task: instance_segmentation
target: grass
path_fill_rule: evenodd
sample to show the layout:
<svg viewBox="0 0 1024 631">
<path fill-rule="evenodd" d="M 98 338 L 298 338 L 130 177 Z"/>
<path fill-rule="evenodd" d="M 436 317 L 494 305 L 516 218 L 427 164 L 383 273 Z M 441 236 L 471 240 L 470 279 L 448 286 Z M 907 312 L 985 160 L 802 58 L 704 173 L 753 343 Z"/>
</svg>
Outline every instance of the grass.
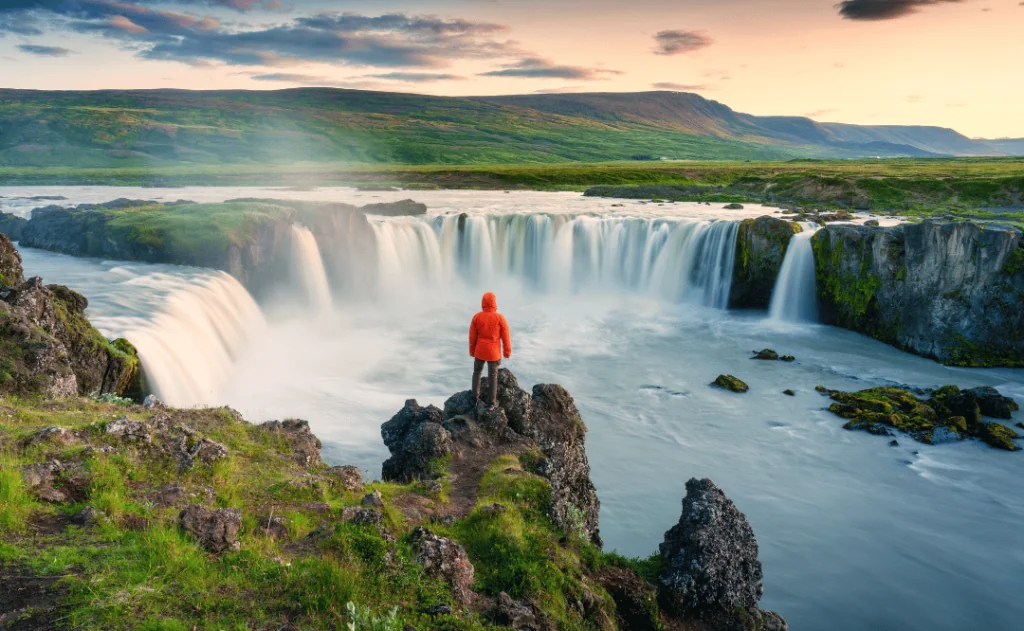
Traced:
<svg viewBox="0 0 1024 631">
<path fill-rule="evenodd" d="M 372 628 L 386 628 L 389 611 L 398 609 L 392 622 L 422 628 L 475 631 L 493 626 L 478 610 L 463 612 L 453 601 L 447 584 L 424 573 L 409 539 L 414 525 L 399 508 L 404 498 L 425 492 L 422 484 L 369 484 L 364 492 L 379 491 L 386 502 L 383 528 L 337 519 L 344 507 L 358 506 L 364 493 L 343 491 L 322 474 L 326 464 L 306 470 L 295 463 L 287 439 L 238 420 L 226 409 L 167 410 L 172 420 L 230 448 L 231 459 L 181 472 L 164 451 L 158 435 L 153 448 L 122 443 L 102 431 L 108 422 L 125 414 L 143 420 L 160 413 L 121 403 L 79 398 L 60 401 L 7 397 L 0 402 L 0 559 L 28 575 L 61 576 L 60 625 L 70 628 L 135 629 L 277 629 L 289 622 L 303 628 L 341 628 L 356 617 Z M 585 576 L 610 564 L 628 563 L 558 529 L 550 519 L 551 489 L 546 480 L 525 471 L 517 456 L 502 456 L 491 462 L 481 482 L 474 511 L 452 523 L 431 523 L 428 527 L 463 544 L 476 569 L 477 590 L 492 597 L 502 592 L 532 602 L 560 629 L 598 629 L 597 623 L 570 606 L 586 592 L 596 594 L 612 612 L 611 598 Z M 168 481 L 196 492 L 207 486 L 214 490 L 212 505 L 243 510 L 240 550 L 212 556 L 178 527 L 178 507 L 154 504 L 152 491 Z M 83 495 L 57 505 L 40 503 L 22 483 L 21 465 L 55 459 L 65 463 L 81 463 L 88 481 Z M 23 447 L 23 439 L 37 430 L 57 425 L 73 431 L 78 438 Z M 286 518 L 289 537 L 281 542 L 266 535 L 263 521 L 269 513 Z M 105 514 L 95 526 L 70 525 L 67 520 L 88 504 Z M 326 502 L 331 512 L 325 515 L 307 507 L 310 501 Z M 430 615 L 426 612 L 439 603 L 452 607 L 451 614 Z M 39 532 L 34 524 L 56 521 L 63 527 Z M 444 504 L 443 496 L 423 496 L 431 502 Z M 293 484 L 311 478 L 316 484 Z"/>
</svg>

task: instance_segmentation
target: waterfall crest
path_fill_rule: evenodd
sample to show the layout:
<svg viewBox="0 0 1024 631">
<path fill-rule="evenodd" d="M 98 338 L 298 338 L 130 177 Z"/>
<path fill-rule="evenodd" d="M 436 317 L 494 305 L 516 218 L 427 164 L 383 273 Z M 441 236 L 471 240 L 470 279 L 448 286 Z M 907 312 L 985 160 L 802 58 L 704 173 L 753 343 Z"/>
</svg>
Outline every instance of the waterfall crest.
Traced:
<svg viewBox="0 0 1024 631">
<path fill-rule="evenodd" d="M 818 314 L 814 256 L 811 240 L 817 228 L 805 227 L 803 231 L 792 236 L 774 288 L 769 310 L 769 316 L 772 320 L 797 323 L 818 322 Z"/>
<path fill-rule="evenodd" d="M 477 289 L 501 278 L 518 280 L 529 290 L 542 292 L 631 291 L 645 293 L 673 302 L 688 302 L 714 308 L 726 308 L 731 287 L 738 222 L 533 214 L 495 215 L 464 215 L 448 214 L 425 220 L 418 218 L 392 218 L 371 220 L 377 240 L 379 280 L 382 291 L 398 294 L 412 286 L 442 288 L 456 281 Z"/>
<path fill-rule="evenodd" d="M 175 406 L 188 406 L 213 403 L 213 395 L 230 377 L 235 359 L 248 340 L 266 325 L 262 312 L 246 289 L 230 275 L 219 272 L 208 278 L 200 280 L 173 294 L 168 298 L 162 311 L 147 324 L 124 334 L 138 349 L 147 380 L 156 395 L 167 404 Z"/>
<path fill-rule="evenodd" d="M 292 276 L 311 305 L 319 311 L 326 311 L 330 309 L 332 302 L 331 291 L 324 265 L 315 237 L 308 228 L 294 223 L 292 229 L 293 240 L 291 268 Z"/>
</svg>

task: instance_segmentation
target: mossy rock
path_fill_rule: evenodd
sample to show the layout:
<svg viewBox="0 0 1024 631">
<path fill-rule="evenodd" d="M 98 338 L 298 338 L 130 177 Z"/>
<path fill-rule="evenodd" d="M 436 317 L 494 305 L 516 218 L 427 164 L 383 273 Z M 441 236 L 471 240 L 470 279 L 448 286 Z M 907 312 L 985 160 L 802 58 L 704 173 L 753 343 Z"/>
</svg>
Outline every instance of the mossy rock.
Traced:
<svg viewBox="0 0 1024 631">
<path fill-rule="evenodd" d="M 744 393 L 748 391 L 750 387 L 746 383 L 732 375 L 722 374 L 717 377 L 711 385 L 719 387 L 737 393 Z"/>
<path fill-rule="evenodd" d="M 979 438 L 991 446 L 1010 451 L 1016 451 L 1022 449 L 1013 441 L 1021 437 L 1014 430 L 1002 424 L 993 422 L 994 423 L 983 423 L 978 433 Z"/>
</svg>

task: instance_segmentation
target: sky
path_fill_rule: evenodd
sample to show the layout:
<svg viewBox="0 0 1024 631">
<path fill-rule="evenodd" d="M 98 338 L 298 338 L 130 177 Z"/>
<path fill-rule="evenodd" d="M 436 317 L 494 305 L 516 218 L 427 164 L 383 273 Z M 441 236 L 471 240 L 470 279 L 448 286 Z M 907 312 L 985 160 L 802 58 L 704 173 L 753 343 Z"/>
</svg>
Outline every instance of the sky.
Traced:
<svg viewBox="0 0 1024 631">
<path fill-rule="evenodd" d="M 802 115 L 818 120 L 865 124 L 906 124 L 951 127 L 971 137 L 1024 137 L 1024 0 L 374 0 L 0 0 L 0 87 L 38 89 L 165 88 L 208 89 L 275 89 L 310 85 L 459 96 L 556 92 L 630 92 L 661 90 L 694 92 L 743 112 L 761 115 Z"/>
</svg>

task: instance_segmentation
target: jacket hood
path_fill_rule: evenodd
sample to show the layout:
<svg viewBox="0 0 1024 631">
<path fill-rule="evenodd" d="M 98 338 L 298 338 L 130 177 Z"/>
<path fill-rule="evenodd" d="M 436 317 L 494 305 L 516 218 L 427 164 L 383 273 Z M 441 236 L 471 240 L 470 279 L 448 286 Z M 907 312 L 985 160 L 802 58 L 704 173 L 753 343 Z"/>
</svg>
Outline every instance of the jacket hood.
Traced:
<svg viewBox="0 0 1024 631">
<path fill-rule="evenodd" d="M 483 295 L 481 303 L 482 309 L 484 311 L 497 311 L 497 303 L 495 293 L 488 292 Z"/>
</svg>

